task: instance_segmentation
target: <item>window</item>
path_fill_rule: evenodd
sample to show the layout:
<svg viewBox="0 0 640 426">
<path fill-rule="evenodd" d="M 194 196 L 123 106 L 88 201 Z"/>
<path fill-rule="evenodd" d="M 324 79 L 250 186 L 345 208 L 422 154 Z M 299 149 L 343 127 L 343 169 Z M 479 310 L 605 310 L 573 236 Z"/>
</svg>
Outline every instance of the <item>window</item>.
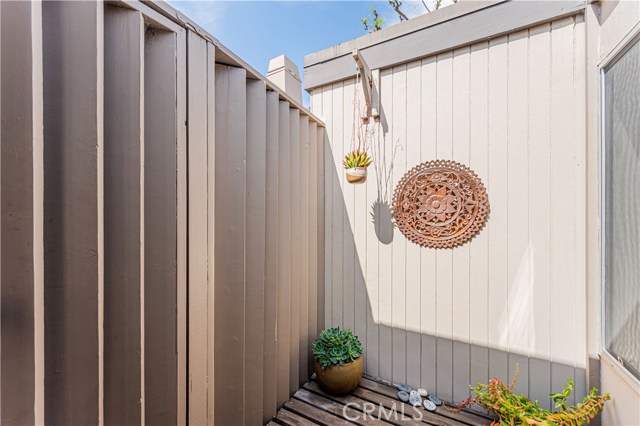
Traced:
<svg viewBox="0 0 640 426">
<path fill-rule="evenodd" d="M 604 143 L 604 273 L 604 339 L 605 349 L 622 363 L 634 375 L 640 379 L 640 44 L 636 41 L 620 54 L 617 59 L 603 70 L 604 111 L 603 129 Z"/>
</svg>

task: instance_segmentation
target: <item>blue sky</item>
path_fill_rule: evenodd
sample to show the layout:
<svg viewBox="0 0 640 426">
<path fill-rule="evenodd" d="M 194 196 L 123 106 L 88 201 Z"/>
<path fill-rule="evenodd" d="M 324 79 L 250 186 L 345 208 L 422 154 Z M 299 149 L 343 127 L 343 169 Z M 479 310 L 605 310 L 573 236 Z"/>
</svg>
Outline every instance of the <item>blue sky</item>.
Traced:
<svg viewBox="0 0 640 426">
<path fill-rule="evenodd" d="M 297 63 L 302 76 L 303 59 L 305 55 L 366 34 L 359 20 L 371 14 L 369 7 L 374 6 L 385 18 L 385 27 L 399 21 L 386 0 L 330 1 L 194 1 L 168 0 L 172 5 L 196 22 L 261 73 L 266 75 L 269 59 L 284 53 Z M 406 1 L 403 9 L 412 17 L 425 11 L 420 3 Z M 308 106 L 308 95 L 303 92 L 304 102 Z"/>
</svg>

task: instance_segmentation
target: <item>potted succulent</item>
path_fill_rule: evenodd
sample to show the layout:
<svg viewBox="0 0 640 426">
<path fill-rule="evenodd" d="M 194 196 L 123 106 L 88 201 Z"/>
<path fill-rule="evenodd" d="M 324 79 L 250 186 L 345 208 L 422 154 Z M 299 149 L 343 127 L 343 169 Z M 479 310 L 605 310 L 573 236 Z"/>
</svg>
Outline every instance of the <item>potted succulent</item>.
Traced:
<svg viewBox="0 0 640 426">
<path fill-rule="evenodd" d="M 313 343 L 313 353 L 315 357 L 315 367 L 316 379 L 323 390 L 334 395 L 344 395 L 349 393 L 357 387 L 363 370 L 362 355 L 362 346 L 357 336 L 350 330 L 337 327 L 324 330 Z"/>
<path fill-rule="evenodd" d="M 367 168 L 371 163 L 372 161 L 369 155 L 364 151 L 355 150 L 347 154 L 343 161 L 343 165 L 346 171 L 346 175 L 348 183 L 362 183 L 366 180 L 367 172 Z"/>
</svg>

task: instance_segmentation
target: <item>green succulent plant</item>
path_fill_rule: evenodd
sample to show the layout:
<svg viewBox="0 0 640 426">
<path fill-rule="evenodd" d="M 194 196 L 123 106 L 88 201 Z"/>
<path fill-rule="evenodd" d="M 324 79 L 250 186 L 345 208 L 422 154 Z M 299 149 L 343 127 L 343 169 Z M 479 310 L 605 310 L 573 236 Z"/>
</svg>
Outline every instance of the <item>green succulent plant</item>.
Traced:
<svg viewBox="0 0 640 426">
<path fill-rule="evenodd" d="M 356 151 L 351 152 L 346 155 L 343 161 L 343 165 L 345 169 L 349 169 L 357 167 L 367 167 L 371 164 L 372 160 L 369 156 L 366 151 Z"/>
<path fill-rule="evenodd" d="M 357 336 L 354 335 L 351 330 L 337 327 L 324 330 L 314 341 L 312 350 L 314 355 L 323 369 L 333 365 L 342 365 L 351 363 L 360 357 L 362 353 L 362 346 Z"/>
<path fill-rule="evenodd" d="M 490 425 L 503 426 L 530 425 L 551 426 L 584 426 L 589 425 L 591 421 L 603 408 L 606 401 L 610 400 L 610 394 L 598 395 L 598 388 L 593 388 L 580 404 L 569 406 L 567 400 L 574 388 L 574 381 L 569 379 L 562 393 L 549 395 L 554 401 L 556 410 L 553 412 L 539 406 L 537 401 L 531 401 L 524 394 L 518 395 L 513 391 L 519 374 L 519 369 L 516 365 L 516 373 L 513 380 L 509 386 L 497 379 L 489 380 L 488 384 L 479 383 L 476 387 L 470 386 L 471 390 L 475 392 L 475 396 L 462 401 L 456 408 L 445 407 L 446 411 L 457 412 L 474 403 L 494 413 L 499 418 Z"/>
</svg>

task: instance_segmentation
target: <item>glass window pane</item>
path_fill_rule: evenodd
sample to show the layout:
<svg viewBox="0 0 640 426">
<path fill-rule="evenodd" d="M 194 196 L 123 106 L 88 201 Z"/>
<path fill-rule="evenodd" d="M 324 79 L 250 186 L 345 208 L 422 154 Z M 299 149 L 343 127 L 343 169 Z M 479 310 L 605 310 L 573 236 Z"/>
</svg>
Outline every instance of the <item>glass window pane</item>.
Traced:
<svg viewBox="0 0 640 426">
<path fill-rule="evenodd" d="M 604 79 L 605 107 L 605 194 L 606 209 L 605 216 L 605 344 L 608 351 L 623 361 L 624 366 L 640 378 L 640 106 L 640 43 L 635 43 L 618 61 L 606 70 Z"/>
</svg>

